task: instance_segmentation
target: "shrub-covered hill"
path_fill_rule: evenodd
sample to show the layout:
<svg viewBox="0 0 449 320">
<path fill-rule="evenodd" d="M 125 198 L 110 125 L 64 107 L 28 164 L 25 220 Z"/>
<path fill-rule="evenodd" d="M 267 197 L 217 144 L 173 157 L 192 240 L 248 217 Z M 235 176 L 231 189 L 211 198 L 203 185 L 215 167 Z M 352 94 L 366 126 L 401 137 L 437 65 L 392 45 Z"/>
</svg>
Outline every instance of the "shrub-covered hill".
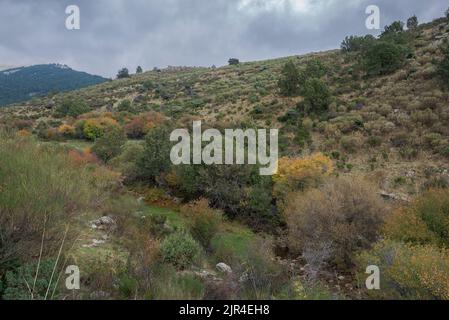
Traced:
<svg viewBox="0 0 449 320">
<path fill-rule="evenodd" d="M 2 106 L 16 102 L 26 101 L 36 96 L 46 95 L 51 92 L 68 91 L 81 88 L 92 85 L 98 84 L 107 81 L 105 78 L 88 74 L 88 73 L 76 71 L 66 66 L 55 64 L 49 64 L 47 65 L 38 65 L 2 70 L 3 69 L 0 65 L 0 106 Z"/>
<path fill-rule="evenodd" d="M 444 39 L 448 37 L 449 25 L 447 19 L 443 18 L 407 31 L 392 31 L 379 39 L 365 52 L 346 39 L 344 49 L 264 61 L 250 62 L 218 68 L 170 68 L 143 73 L 66 94 L 52 95 L 3 109 L 0 114 L 0 121 L 32 131 L 57 129 L 62 124 L 74 125 L 84 112 L 104 113 L 110 112 L 125 126 L 141 113 L 155 111 L 171 119 L 174 126 L 189 126 L 192 118 L 202 119 L 207 125 L 219 127 L 249 125 L 281 128 L 280 150 L 285 155 L 298 155 L 320 150 L 331 156 L 337 163 L 339 169 L 347 172 L 355 170 L 369 171 L 381 176 L 385 188 L 398 188 L 405 192 L 416 192 L 416 182 L 440 176 L 445 171 L 449 152 L 449 95 L 439 74 L 437 62 L 442 61 L 444 56 Z M 306 78 L 313 76 L 313 65 L 323 69 L 319 79 L 328 89 L 329 95 L 325 100 L 325 112 L 306 112 L 304 92 L 285 97 L 278 85 L 287 62 L 291 62 Z M 63 112 L 71 106 L 66 100 L 75 95 L 79 105 L 70 112 Z M 401 55 L 404 50 L 404 61 L 389 58 L 389 54 Z M 315 95 L 313 85 L 308 94 Z"/>
<path fill-rule="evenodd" d="M 411 18 L 407 32 L 399 21 L 388 26 L 380 37 L 346 37 L 340 50 L 259 62 L 240 63 L 221 68 L 172 68 L 144 73 L 66 94 L 52 95 L 0 110 L 0 214 L 0 298 L 46 298 L 53 270 L 63 270 L 65 262 L 78 264 L 84 272 L 83 289 L 72 298 L 179 299 L 318 299 L 322 298 L 449 299 L 449 258 L 448 93 L 447 88 L 449 69 L 448 18 L 418 27 Z M 279 171 L 272 176 L 259 176 L 256 165 L 174 166 L 169 160 L 169 134 L 174 128 L 191 127 L 193 119 L 202 119 L 205 126 L 218 128 L 241 127 L 280 128 Z M 374 264 L 382 270 L 382 290 L 365 290 L 366 268 Z M 51 282 L 55 298 L 67 298 L 74 294 Z M 74 248 L 57 261 L 61 238 Z M 35 269 L 42 269 L 35 289 L 29 289 Z M 69 222 L 75 227 L 64 235 L 64 226 Z"/>
</svg>

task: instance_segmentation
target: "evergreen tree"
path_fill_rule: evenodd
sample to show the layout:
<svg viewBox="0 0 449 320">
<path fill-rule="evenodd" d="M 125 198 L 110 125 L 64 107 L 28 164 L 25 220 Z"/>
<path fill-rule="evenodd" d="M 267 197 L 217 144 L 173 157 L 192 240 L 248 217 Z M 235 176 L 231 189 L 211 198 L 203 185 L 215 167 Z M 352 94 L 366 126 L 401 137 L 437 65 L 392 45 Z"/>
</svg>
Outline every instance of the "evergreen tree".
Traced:
<svg viewBox="0 0 449 320">
<path fill-rule="evenodd" d="M 126 68 L 122 68 L 121 71 L 120 69 L 117 75 L 117 79 L 129 78 L 130 77 L 129 72 L 130 71 Z"/>
<path fill-rule="evenodd" d="M 410 30 L 415 30 L 418 26 L 418 19 L 415 14 L 414 16 L 410 17 L 407 21 L 407 28 Z"/>
</svg>

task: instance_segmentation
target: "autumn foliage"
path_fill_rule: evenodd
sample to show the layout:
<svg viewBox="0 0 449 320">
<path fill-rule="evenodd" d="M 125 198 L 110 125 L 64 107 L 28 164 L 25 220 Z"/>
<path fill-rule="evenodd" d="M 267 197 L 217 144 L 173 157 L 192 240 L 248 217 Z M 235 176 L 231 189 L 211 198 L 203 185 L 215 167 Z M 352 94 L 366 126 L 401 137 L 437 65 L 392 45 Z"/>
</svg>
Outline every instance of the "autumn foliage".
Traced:
<svg viewBox="0 0 449 320">
<path fill-rule="evenodd" d="M 334 169 L 333 164 L 331 159 L 320 153 L 315 153 L 317 154 L 302 158 L 294 158 L 284 157 L 279 159 L 278 166 L 278 172 L 272 177 L 275 183 L 274 188 L 274 196 L 282 199 L 290 192 L 297 190 L 305 190 L 306 188 L 315 186 L 326 177 L 330 176 Z"/>
</svg>

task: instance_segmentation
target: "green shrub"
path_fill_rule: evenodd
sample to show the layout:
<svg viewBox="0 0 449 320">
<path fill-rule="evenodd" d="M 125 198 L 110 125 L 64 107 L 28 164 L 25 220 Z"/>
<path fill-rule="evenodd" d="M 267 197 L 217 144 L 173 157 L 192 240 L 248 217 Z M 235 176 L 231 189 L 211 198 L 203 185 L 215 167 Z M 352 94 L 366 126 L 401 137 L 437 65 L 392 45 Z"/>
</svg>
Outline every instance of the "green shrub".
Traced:
<svg viewBox="0 0 449 320">
<path fill-rule="evenodd" d="M 326 75 L 327 71 L 327 69 L 322 62 L 318 59 L 312 59 L 306 63 L 305 69 L 301 71 L 300 75 L 301 85 L 303 85 L 307 79 L 311 78 L 315 78 L 319 79 Z"/>
<path fill-rule="evenodd" d="M 122 275 L 119 279 L 118 284 L 118 288 L 120 293 L 122 297 L 127 299 L 134 298 L 137 292 L 138 288 L 138 281 L 135 279 L 127 275 Z"/>
<path fill-rule="evenodd" d="M 109 161 L 109 164 L 115 169 L 122 173 L 126 181 L 130 182 L 136 180 L 139 175 L 139 169 L 137 165 L 137 161 L 142 155 L 144 148 L 140 143 L 132 142 L 126 142 L 123 146 L 120 154 L 114 158 Z"/>
<path fill-rule="evenodd" d="M 74 97 L 70 97 L 70 96 L 66 98 L 56 107 L 55 114 L 56 116 L 61 117 L 65 117 L 67 116 L 72 117 L 76 117 L 80 115 L 91 111 L 91 110 L 85 101 L 80 98 Z"/>
<path fill-rule="evenodd" d="M 407 47 L 384 41 L 379 41 L 366 50 L 362 58 L 362 64 L 365 71 L 368 75 L 385 75 L 393 72 L 405 65 L 407 56 L 409 54 L 409 50 Z"/>
<path fill-rule="evenodd" d="M 130 71 L 126 68 L 122 68 L 122 69 L 118 71 L 117 75 L 117 79 L 129 78 L 130 77 L 129 72 Z"/>
<path fill-rule="evenodd" d="M 303 105 L 306 112 L 317 113 L 321 113 L 327 111 L 329 106 L 331 102 L 331 93 L 327 85 L 323 81 L 316 78 L 313 78 L 306 80 L 303 89 L 302 87 L 301 93 L 304 97 Z"/>
<path fill-rule="evenodd" d="M 26 264 L 21 266 L 14 270 L 7 272 L 5 276 L 4 293 L 3 291 L 2 299 L 9 300 L 42 300 L 46 297 L 48 299 L 56 298 L 58 293 L 56 289 L 57 285 L 57 273 L 53 278 L 51 284 L 50 281 L 56 260 L 52 259 L 42 260 L 39 266 L 39 272 L 34 286 L 34 280 L 36 275 L 36 271 L 38 266 L 37 262 Z M 55 291 L 55 295 L 53 295 L 53 291 Z M 31 289 L 34 287 L 34 291 Z"/>
<path fill-rule="evenodd" d="M 299 71 L 296 66 L 292 61 L 288 61 L 283 67 L 281 73 L 281 77 L 278 82 L 278 84 L 281 94 L 285 96 L 294 96 L 299 94 L 300 90 L 300 76 Z"/>
<path fill-rule="evenodd" d="M 231 58 L 228 60 L 228 64 L 232 66 L 233 65 L 238 65 L 240 63 L 239 59 L 235 58 Z"/>
<path fill-rule="evenodd" d="M 123 129 L 116 127 L 112 127 L 108 130 L 106 130 L 105 134 L 96 140 L 94 146 L 93 144 L 92 150 L 99 158 L 105 162 L 107 162 L 121 153 L 122 147 L 126 142 L 126 136 Z"/>
<path fill-rule="evenodd" d="M 169 138 L 170 133 L 167 128 L 161 127 L 157 127 L 149 131 L 145 138 L 144 148 L 143 152 L 137 161 L 137 166 L 139 169 L 139 178 L 154 181 L 163 173 L 167 172 L 171 165 L 170 157 L 171 145 Z"/>
<path fill-rule="evenodd" d="M 173 265 L 180 269 L 184 269 L 189 267 L 199 259 L 201 252 L 201 248 L 199 244 L 193 239 L 191 235 L 184 231 L 178 231 L 168 236 L 161 244 L 160 250 L 162 257 L 164 261 Z"/>
<path fill-rule="evenodd" d="M 430 244 L 449 247 L 449 191 L 446 189 L 434 189 L 426 192 L 417 198 L 413 203 L 406 207 L 395 211 L 388 219 L 384 228 L 386 236 L 393 240 L 408 242 L 415 244 Z"/>
<path fill-rule="evenodd" d="M 120 112 L 131 112 L 135 111 L 133 110 L 131 101 L 128 99 L 124 99 L 126 100 L 121 101 L 116 109 Z"/>
<path fill-rule="evenodd" d="M 385 26 L 384 31 L 381 35 L 381 36 L 385 36 L 391 33 L 400 33 L 404 31 L 404 23 L 401 21 L 394 21 L 391 25 Z"/>
<path fill-rule="evenodd" d="M 415 14 L 414 16 L 410 17 L 407 21 L 407 28 L 410 30 L 414 30 L 418 27 L 419 23 L 418 24 L 418 19 Z"/>
<path fill-rule="evenodd" d="M 255 239 L 250 245 L 248 249 L 247 256 L 242 267 L 244 268 L 242 279 L 243 293 L 243 298 L 249 300 L 267 300 L 279 293 L 289 280 L 288 272 L 286 267 L 278 263 L 275 258 L 272 249 L 272 242 L 266 239 Z"/>
<path fill-rule="evenodd" d="M 376 244 L 372 250 L 361 253 L 356 259 L 359 273 L 360 284 L 364 288 L 364 283 L 367 276 L 365 273 L 366 268 L 371 265 L 377 266 L 381 269 L 380 290 L 366 290 L 362 291 L 370 298 L 379 299 L 402 299 L 425 300 L 445 300 L 449 299 L 449 253 L 432 246 L 415 246 L 387 240 Z"/>
<path fill-rule="evenodd" d="M 346 37 L 344 41 L 343 41 L 341 45 L 341 49 L 344 53 L 351 52 L 358 52 L 366 50 L 375 43 L 376 40 L 374 36 L 370 35 L 366 35 L 361 37 L 355 36 Z"/>
<path fill-rule="evenodd" d="M 188 218 L 187 222 L 191 232 L 194 238 L 198 241 L 206 248 L 209 246 L 210 241 L 214 236 L 217 232 L 219 228 L 222 221 L 222 214 L 220 211 L 210 208 L 208 200 L 204 199 L 199 200 L 194 202 L 183 206 L 180 212 Z"/>
</svg>

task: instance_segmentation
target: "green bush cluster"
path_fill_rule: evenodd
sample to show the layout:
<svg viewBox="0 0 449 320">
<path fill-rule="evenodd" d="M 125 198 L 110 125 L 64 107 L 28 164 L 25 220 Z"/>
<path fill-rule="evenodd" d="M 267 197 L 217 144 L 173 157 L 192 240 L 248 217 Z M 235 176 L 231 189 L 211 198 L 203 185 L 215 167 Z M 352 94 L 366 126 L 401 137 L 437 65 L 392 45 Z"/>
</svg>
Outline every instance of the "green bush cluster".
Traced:
<svg viewBox="0 0 449 320">
<path fill-rule="evenodd" d="M 76 117 L 83 114 L 91 111 L 90 107 L 87 104 L 83 99 L 75 97 L 67 96 L 69 97 L 64 98 L 57 106 L 55 110 L 55 116 L 60 117 Z"/>
<path fill-rule="evenodd" d="M 172 264 L 176 267 L 180 269 L 184 269 L 189 267 L 196 262 L 197 262 L 200 257 L 201 253 L 201 246 L 193 238 L 190 234 L 184 231 L 176 231 L 170 235 L 165 238 L 160 247 L 161 254 L 164 262 Z"/>
</svg>

